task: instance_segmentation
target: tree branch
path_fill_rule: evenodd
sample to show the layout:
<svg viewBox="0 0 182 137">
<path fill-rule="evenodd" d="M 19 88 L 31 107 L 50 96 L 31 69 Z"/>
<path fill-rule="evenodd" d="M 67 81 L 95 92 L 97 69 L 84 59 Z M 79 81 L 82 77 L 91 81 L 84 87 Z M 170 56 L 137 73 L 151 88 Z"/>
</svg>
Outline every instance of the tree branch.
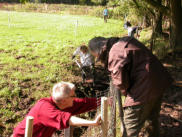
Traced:
<svg viewBox="0 0 182 137">
<path fill-rule="evenodd" d="M 151 6 L 157 10 L 158 10 L 164 14 L 168 16 L 169 16 L 169 11 L 170 11 L 168 7 L 162 5 L 153 0 L 143 0 L 146 2 L 151 5 Z"/>
<path fill-rule="evenodd" d="M 139 4 L 138 4 L 137 0 L 133 0 L 133 1 L 135 4 L 137 8 L 139 8 Z"/>
<path fill-rule="evenodd" d="M 153 16 L 155 16 L 155 14 L 150 8 L 146 7 L 145 9 Z M 141 5 L 140 7 L 137 1 L 138 0 L 132 0 L 136 6 L 136 8 L 140 9 L 141 7 Z"/>
</svg>

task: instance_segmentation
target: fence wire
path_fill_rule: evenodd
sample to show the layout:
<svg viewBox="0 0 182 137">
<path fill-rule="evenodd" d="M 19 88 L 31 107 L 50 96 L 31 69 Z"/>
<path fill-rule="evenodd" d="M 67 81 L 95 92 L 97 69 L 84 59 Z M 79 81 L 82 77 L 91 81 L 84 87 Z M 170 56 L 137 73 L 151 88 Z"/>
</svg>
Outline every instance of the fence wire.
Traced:
<svg viewBox="0 0 182 137">
<path fill-rule="evenodd" d="M 107 89 L 107 90 L 96 93 L 97 101 L 98 106 L 102 105 L 99 103 L 101 103 L 100 98 L 103 97 L 107 97 L 112 98 L 112 101 L 110 105 L 107 106 L 109 106 L 108 113 L 109 113 L 108 116 L 108 131 L 107 129 L 108 133 L 108 137 L 115 137 L 116 135 L 116 93 L 115 89 L 112 84 L 111 82 L 110 85 L 109 89 Z M 88 127 L 88 129 L 86 131 L 81 137 L 101 137 L 102 133 L 101 127 L 100 126 L 98 127 Z M 96 115 L 100 114 L 101 113 L 101 109 L 99 106 L 97 109 Z"/>
<path fill-rule="evenodd" d="M 101 137 L 102 132 L 101 127 L 102 126 L 96 126 L 98 127 L 90 126 L 92 127 L 88 127 L 88 128 L 85 132 L 81 137 Z M 108 95 L 109 89 L 102 91 L 96 93 L 97 102 L 97 106 L 98 106 L 96 111 L 96 115 L 94 116 L 96 116 L 101 113 L 101 99 L 100 101 L 101 97 L 108 97 Z"/>
</svg>

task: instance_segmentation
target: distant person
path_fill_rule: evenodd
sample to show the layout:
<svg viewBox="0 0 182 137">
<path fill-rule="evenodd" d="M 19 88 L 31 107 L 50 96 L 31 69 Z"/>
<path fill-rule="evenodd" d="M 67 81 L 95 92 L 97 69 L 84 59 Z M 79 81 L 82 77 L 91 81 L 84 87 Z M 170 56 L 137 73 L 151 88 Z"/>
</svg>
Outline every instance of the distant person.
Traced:
<svg viewBox="0 0 182 137">
<path fill-rule="evenodd" d="M 130 25 L 131 27 L 131 23 L 128 21 L 127 20 L 124 24 L 124 28 L 127 29 Z"/>
<path fill-rule="evenodd" d="M 148 134 L 147 137 L 160 137 L 159 133 L 160 129 L 158 119 L 160 112 L 161 102 L 163 94 L 170 86 L 172 84 L 173 80 L 167 70 L 152 52 L 140 42 L 136 39 L 132 37 L 127 36 L 121 38 L 115 37 L 111 38 L 97 37 L 94 38 L 89 41 L 89 48 L 92 54 L 100 60 L 110 72 L 111 76 L 111 87 L 115 87 L 116 94 L 122 93 L 126 98 L 124 102 L 123 108 L 124 116 L 123 120 L 126 131 L 123 137 L 137 137 L 139 133 L 145 122 L 148 122 L 149 126 L 147 126 L 146 130 Z"/>
<path fill-rule="evenodd" d="M 105 23 L 107 23 L 108 15 L 108 11 L 107 7 L 106 7 L 103 12 L 104 20 Z"/>
<path fill-rule="evenodd" d="M 87 120 L 73 116 L 76 115 L 89 111 L 93 109 L 96 109 L 98 105 L 97 104 L 96 98 L 76 98 L 75 91 L 75 85 L 71 83 L 65 82 L 61 82 L 57 84 L 53 86 L 53 88 L 51 97 L 47 98 L 43 98 L 38 101 L 31 109 L 27 115 L 28 116 L 32 116 L 34 117 L 33 126 L 33 136 L 31 137 L 51 137 L 56 130 L 61 130 L 69 127 L 70 126 L 96 126 L 100 125 L 100 119 L 101 119 L 100 115 L 96 117 L 96 119 L 92 121 L 91 120 Z M 13 137 L 24 137 L 25 135 L 26 118 L 24 118 L 24 120 L 18 124 L 13 133 Z"/>
<path fill-rule="evenodd" d="M 94 82 L 95 77 L 94 74 L 94 58 L 90 53 L 87 46 L 85 45 L 81 45 L 83 46 L 78 47 L 74 52 L 72 56 L 72 59 L 74 59 L 76 55 L 79 55 L 80 57 L 80 61 L 81 63 L 80 68 L 81 66 L 81 71 L 83 82 L 84 84 L 85 82 L 85 81 L 90 74 L 93 79 L 93 84 Z"/>
<path fill-rule="evenodd" d="M 138 26 L 133 26 L 133 28 L 131 24 L 128 20 L 124 25 L 124 28 L 128 30 L 128 36 L 135 37 L 135 33 L 136 34 L 136 38 L 139 38 L 140 37 L 139 33 L 139 29 L 140 31 L 142 28 Z"/>
</svg>

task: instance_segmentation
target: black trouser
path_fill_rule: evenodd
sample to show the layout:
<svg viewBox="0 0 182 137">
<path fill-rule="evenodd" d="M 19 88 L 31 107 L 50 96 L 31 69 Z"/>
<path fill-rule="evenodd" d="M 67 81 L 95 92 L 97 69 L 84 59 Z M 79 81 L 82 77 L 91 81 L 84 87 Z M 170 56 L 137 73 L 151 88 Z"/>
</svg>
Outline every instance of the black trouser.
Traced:
<svg viewBox="0 0 182 137">
<path fill-rule="evenodd" d="M 137 137 L 142 127 L 144 127 L 144 137 L 160 137 L 159 128 L 159 124 L 158 119 L 160 111 L 161 105 L 161 97 L 160 97 L 156 99 L 144 104 L 135 106 L 127 107 L 124 108 L 124 122 L 126 133 L 124 137 Z"/>
<path fill-rule="evenodd" d="M 162 95 L 158 97 L 157 97 L 146 103 L 139 105 L 135 106 L 131 106 L 125 107 L 123 109 L 124 116 L 123 117 L 123 122 L 125 131 L 123 137 L 138 137 L 139 133 L 140 132 L 142 127 L 144 127 L 144 137 L 160 137 L 159 124 L 158 118 L 160 113 L 161 105 Z M 119 90 L 115 88 L 111 81 L 110 85 L 112 88 L 110 89 L 115 91 L 114 92 L 120 92 Z M 116 97 L 116 93 L 115 94 Z"/>
<path fill-rule="evenodd" d="M 93 84 L 95 80 L 95 72 L 94 65 L 90 66 L 83 66 L 82 69 L 82 73 L 81 71 L 82 77 L 83 82 L 85 82 L 86 78 L 90 76 L 93 80 Z"/>
<path fill-rule="evenodd" d="M 108 15 L 104 15 L 104 19 L 105 23 L 107 23 Z"/>
</svg>

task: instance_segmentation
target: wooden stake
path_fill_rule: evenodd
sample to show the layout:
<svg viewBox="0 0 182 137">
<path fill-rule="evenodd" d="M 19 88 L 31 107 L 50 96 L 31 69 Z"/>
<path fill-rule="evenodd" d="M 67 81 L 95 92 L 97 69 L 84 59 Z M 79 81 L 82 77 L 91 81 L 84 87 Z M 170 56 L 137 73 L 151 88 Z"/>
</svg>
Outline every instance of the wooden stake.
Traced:
<svg viewBox="0 0 182 137">
<path fill-rule="evenodd" d="M 64 137 L 73 137 L 73 134 L 74 128 L 75 127 L 71 126 L 65 129 L 64 130 Z"/>
<path fill-rule="evenodd" d="M 102 133 L 102 137 L 107 137 L 108 127 L 108 108 L 107 97 L 102 97 L 101 100 L 101 118 L 102 122 L 101 125 Z"/>
<path fill-rule="evenodd" d="M 25 137 L 32 137 L 33 129 L 33 121 L 34 117 L 30 116 L 27 116 L 26 121 L 26 126 L 25 133 Z"/>
<path fill-rule="evenodd" d="M 112 105 L 110 109 L 110 114 L 109 118 L 110 116 L 109 120 L 110 124 L 109 122 L 110 126 L 109 124 L 108 135 L 110 137 L 116 137 L 116 100 L 115 98 L 112 102 Z"/>
<path fill-rule="evenodd" d="M 108 96 L 112 97 L 112 103 L 110 107 L 110 110 L 109 123 L 108 136 L 111 137 L 116 137 L 116 88 L 114 88 L 114 86 L 111 80 L 110 82 L 110 95 Z"/>
</svg>

